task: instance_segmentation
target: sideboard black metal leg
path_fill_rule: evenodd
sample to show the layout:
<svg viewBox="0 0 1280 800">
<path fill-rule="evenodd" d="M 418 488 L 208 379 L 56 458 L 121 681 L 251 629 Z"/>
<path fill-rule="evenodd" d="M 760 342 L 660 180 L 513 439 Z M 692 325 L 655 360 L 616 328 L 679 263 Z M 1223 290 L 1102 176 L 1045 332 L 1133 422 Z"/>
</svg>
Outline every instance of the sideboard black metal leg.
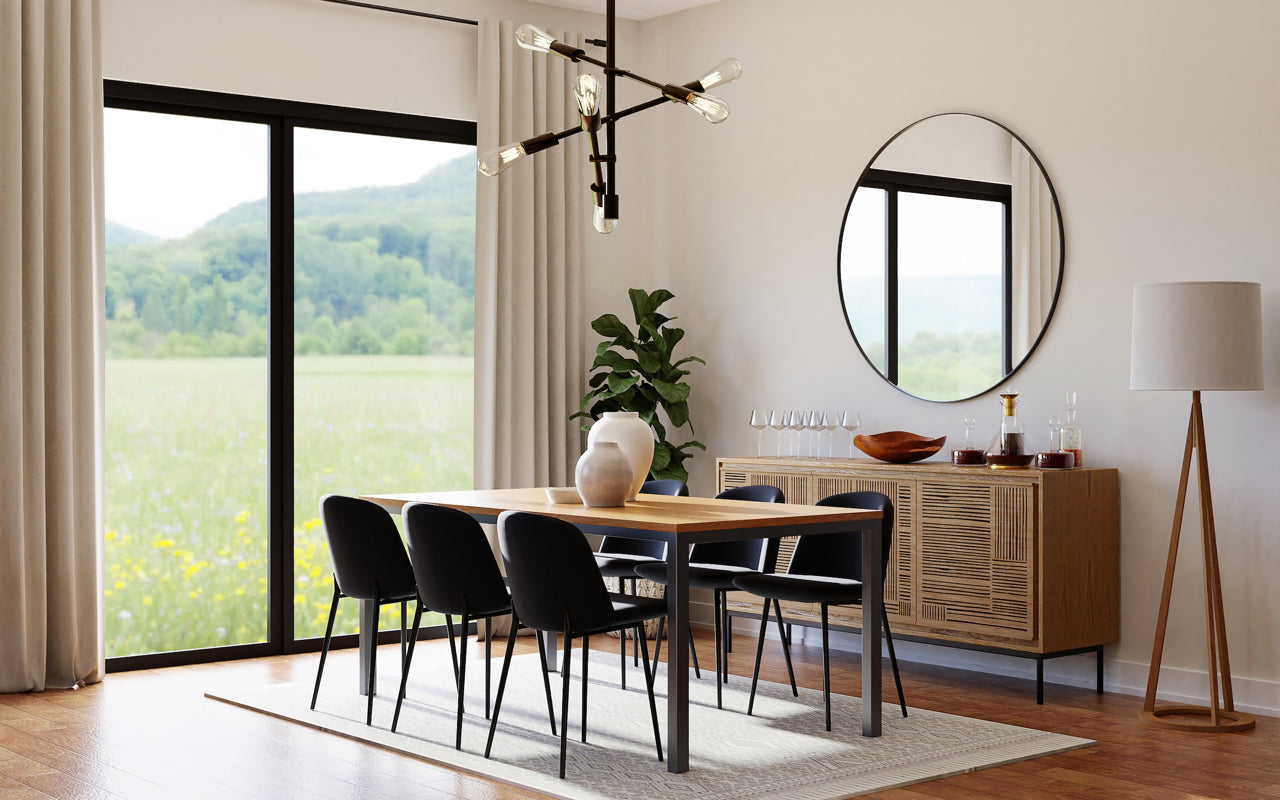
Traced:
<svg viewBox="0 0 1280 800">
<path fill-rule="evenodd" d="M 1098 694 L 1102 694 L 1104 690 L 1103 646 L 1099 645 L 1096 649 L 1096 668 L 1097 672 L 1096 681 L 1096 690 Z"/>
<path fill-rule="evenodd" d="M 1043 660 L 1042 656 L 1036 655 L 1036 701 L 1038 705 L 1043 705 L 1044 699 Z"/>
</svg>

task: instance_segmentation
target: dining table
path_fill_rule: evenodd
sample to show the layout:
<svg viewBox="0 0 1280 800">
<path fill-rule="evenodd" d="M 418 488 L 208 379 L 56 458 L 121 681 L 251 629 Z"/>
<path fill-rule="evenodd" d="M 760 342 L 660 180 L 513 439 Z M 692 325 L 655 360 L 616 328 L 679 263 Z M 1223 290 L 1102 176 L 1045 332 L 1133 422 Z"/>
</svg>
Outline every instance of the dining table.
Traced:
<svg viewBox="0 0 1280 800">
<path fill-rule="evenodd" d="M 397 514 L 408 503 L 423 502 L 461 510 L 482 523 L 494 523 L 502 512 L 512 510 L 542 514 L 571 522 L 587 533 L 665 542 L 667 546 L 666 602 L 668 615 L 667 680 L 667 770 L 679 774 L 689 770 L 689 622 L 690 618 L 689 549 L 697 543 L 857 531 L 862 533 L 863 608 L 879 608 L 882 602 L 881 549 L 881 510 L 641 494 L 619 507 L 589 507 L 579 503 L 551 503 L 544 488 L 528 488 L 372 494 L 361 496 Z M 862 676 L 862 736 L 875 737 L 881 735 L 881 625 L 865 623 L 861 628 Z M 360 626 L 360 683 L 362 692 L 367 684 L 378 610 L 376 602 L 362 603 Z"/>
</svg>

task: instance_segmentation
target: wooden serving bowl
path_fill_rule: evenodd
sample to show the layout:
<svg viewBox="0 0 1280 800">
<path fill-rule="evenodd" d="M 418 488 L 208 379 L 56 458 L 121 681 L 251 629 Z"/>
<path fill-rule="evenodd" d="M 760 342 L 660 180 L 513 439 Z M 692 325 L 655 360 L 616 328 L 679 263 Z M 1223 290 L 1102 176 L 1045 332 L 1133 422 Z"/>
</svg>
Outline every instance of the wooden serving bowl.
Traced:
<svg viewBox="0 0 1280 800">
<path fill-rule="evenodd" d="M 857 435 L 854 439 L 855 446 L 864 453 L 876 459 L 891 463 L 910 463 L 925 459 L 939 451 L 945 443 L 947 437 L 931 438 L 904 431 L 892 431 L 877 434 Z"/>
</svg>

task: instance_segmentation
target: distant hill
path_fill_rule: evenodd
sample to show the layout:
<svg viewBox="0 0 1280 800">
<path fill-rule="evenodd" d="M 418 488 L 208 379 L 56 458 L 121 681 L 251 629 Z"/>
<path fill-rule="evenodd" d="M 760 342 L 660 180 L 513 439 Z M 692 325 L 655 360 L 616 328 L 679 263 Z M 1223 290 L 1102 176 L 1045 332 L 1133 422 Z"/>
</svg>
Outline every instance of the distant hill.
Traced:
<svg viewBox="0 0 1280 800">
<path fill-rule="evenodd" d="M 301 193 L 294 197 L 295 219 L 341 216 L 345 218 L 370 215 L 385 221 L 411 216 L 439 219 L 453 217 L 473 219 L 475 208 L 475 157 L 466 155 L 442 164 L 413 183 L 393 186 L 374 186 L 335 191 Z M 205 231 L 259 224 L 267 217 L 268 200 L 264 198 L 235 206 L 207 223 L 200 230 Z"/>
<path fill-rule="evenodd" d="M 899 291 L 903 306 L 899 320 L 901 339 L 908 342 L 921 330 L 929 330 L 944 336 L 966 332 L 1000 332 L 1002 325 L 1000 302 L 1002 280 L 998 274 L 901 280 Z M 879 281 L 861 280 L 844 284 L 845 300 L 849 314 L 854 320 L 883 319 L 883 290 Z"/>
<path fill-rule="evenodd" d="M 160 237 L 114 222 L 108 219 L 105 226 L 105 240 L 106 246 L 148 244 L 163 241 Z"/>
</svg>

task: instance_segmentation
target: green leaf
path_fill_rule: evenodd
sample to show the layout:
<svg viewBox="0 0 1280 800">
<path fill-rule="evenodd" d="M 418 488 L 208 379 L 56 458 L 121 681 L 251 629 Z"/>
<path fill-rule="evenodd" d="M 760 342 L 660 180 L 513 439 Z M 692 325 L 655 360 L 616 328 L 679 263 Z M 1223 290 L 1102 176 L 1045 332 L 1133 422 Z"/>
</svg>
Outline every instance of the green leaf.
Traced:
<svg viewBox="0 0 1280 800">
<path fill-rule="evenodd" d="M 629 390 L 639 381 L 639 377 L 634 376 L 629 377 L 615 373 L 608 375 L 608 387 L 611 392 L 616 395 L 622 394 Z"/>
<path fill-rule="evenodd" d="M 592 375 L 587 384 L 594 389 L 599 387 L 607 380 L 611 373 L 604 372 L 600 372 Z"/>
<path fill-rule="evenodd" d="M 673 427 L 678 428 L 688 423 L 689 417 L 688 405 L 686 401 L 667 405 L 663 405 L 665 409 Z"/>
<path fill-rule="evenodd" d="M 676 346 L 685 336 L 685 331 L 680 328 L 666 328 L 662 333 L 662 337 L 669 351 L 673 351 Z"/>
<path fill-rule="evenodd" d="M 680 384 L 657 380 L 653 380 L 653 384 L 655 388 L 664 401 L 668 403 L 680 403 L 686 401 L 692 388 L 686 384 Z"/>
<path fill-rule="evenodd" d="M 655 446 L 650 472 L 665 470 L 671 462 L 672 448 L 667 442 L 657 442 Z"/>
<path fill-rule="evenodd" d="M 624 340 L 628 341 L 634 338 L 629 328 L 615 314 L 605 314 L 592 321 L 591 326 L 596 333 L 607 338 Z"/>
<path fill-rule="evenodd" d="M 602 367 L 607 367 L 616 372 L 625 372 L 640 371 L 641 366 L 638 361 L 628 358 L 616 351 L 609 351 L 596 357 L 591 367 L 592 371 Z"/>
<path fill-rule="evenodd" d="M 657 354 L 647 348 L 636 350 L 637 360 L 640 372 L 645 375 L 654 375 L 660 372 L 662 368 L 664 360 Z"/>
<path fill-rule="evenodd" d="M 703 359 L 695 356 L 688 356 L 681 359 L 673 364 L 673 367 L 678 367 L 686 363 L 694 362 L 699 363 L 705 366 L 707 362 Z M 683 374 L 689 374 L 686 370 Z"/>
</svg>

